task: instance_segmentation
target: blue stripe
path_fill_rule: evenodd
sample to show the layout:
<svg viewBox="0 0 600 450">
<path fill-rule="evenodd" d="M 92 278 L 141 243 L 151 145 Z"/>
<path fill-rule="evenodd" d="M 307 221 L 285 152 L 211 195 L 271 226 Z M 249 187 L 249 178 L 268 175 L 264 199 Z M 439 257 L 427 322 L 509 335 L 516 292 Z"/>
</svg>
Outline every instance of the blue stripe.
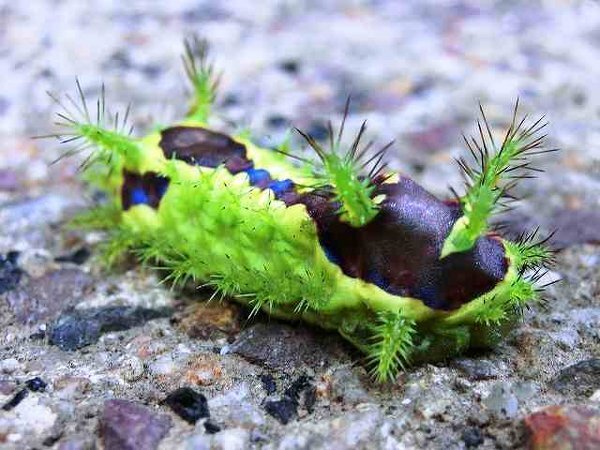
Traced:
<svg viewBox="0 0 600 450">
<path fill-rule="evenodd" d="M 382 274 L 374 270 L 370 270 L 367 275 L 366 280 L 371 283 L 374 284 L 384 290 L 386 290 L 389 288 L 389 284 L 385 279 Z"/>
<path fill-rule="evenodd" d="M 321 246 L 326 256 L 330 262 L 339 266 L 342 263 L 341 259 L 338 254 L 334 252 L 331 248 L 321 243 Z"/>
<path fill-rule="evenodd" d="M 130 195 L 130 199 L 131 205 L 145 204 L 147 205 L 151 202 L 147 194 L 142 187 L 136 187 L 131 191 Z"/>
<path fill-rule="evenodd" d="M 254 185 L 265 181 L 269 181 L 270 175 L 268 171 L 263 169 L 249 169 L 245 171 L 248 175 L 250 184 Z"/>
<path fill-rule="evenodd" d="M 162 178 L 162 177 L 158 179 L 157 194 L 159 198 L 159 201 L 164 195 L 169 185 L 169 180 L 166 178 Z"/>
<path fill-rule="evenodd" d="M 274 181 L 269 184 L 268 188 L 272 190 L 277 197 L 288 191 L 292 190 L 295 184 L 289 179 L 284 180 L 278 180 Z"/>
</svg>

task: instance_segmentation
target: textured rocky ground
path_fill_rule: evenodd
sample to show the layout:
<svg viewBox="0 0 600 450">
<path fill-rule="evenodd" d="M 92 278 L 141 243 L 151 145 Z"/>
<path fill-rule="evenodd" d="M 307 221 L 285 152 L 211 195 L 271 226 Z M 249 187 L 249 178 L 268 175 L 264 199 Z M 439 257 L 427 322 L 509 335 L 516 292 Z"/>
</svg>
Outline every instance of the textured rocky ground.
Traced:
<svg viewBox="0 0 600 450">
<path fill-rule="evenodd" d="M 172 1 L 150 9 L 141 2 L 88 2 L 85 1 L 0 2 L 0 326 L 0 447 L 82 449 L 102 446 L 113 449 L 156 448 L 511 448 L 552 442 L 559 448 L 569 439 L 599 439 L 600 375 L 600 61 L 600 5 L 591 1 L 351 1 L 222 2 Z M 547 280 L 562 279 L 547 291 L 547 306 L 533 306 L 522 325 L 495 351 L 408 370 L 391 386 L 373 386 L 357 354 L 336 336 L 260 318 L 248 323 L 244 311 L 228 304 L 205 306 L 203 292 L 172 292 L 158 284 L 157 274 L 128 263 L 106 274 L 95 261 L 100 234 L 69 230 L 63 225 L 91 199 L 77 180 L 77 161 L 48 165 L 61 152 L 53 143 L 28 139 L 51 128 L 53 106 L 44 91 L 73 92 L 76 74 L 91 98 L 105 81 L 111 106 L 135 105 L 133 118 L 138 131 L 179 116 L 185 109 L 184 81 L 178 59 L 182 38 L 192 31 L 210 39 L 218 66 L 223 69 L 220 127 L 231 121 L 250 128 L 262 143 L 276 142 L 290 122 L 319 135 L 325 118 L 338 118 L 348 92 L 354 95 L 350 126 L 367 117 L 372 136 L 397 139 L 391 163 L 441 196 L 462 180 L 451 158 L 462 153 L 460 130 L 472 131 L 479 100 L 485 105 L 494 126 L 507 125 L 514 100 L 519 95 L 525 111 L 548 115 L 550 144 L 564 150 L 538 161 L 547 173 L 521 187 L 527 199 L 508 219 L 512 232 L 541 224 L 544 229 L 559 228 L 554 242 L 564 248 Z"/>
</svg>

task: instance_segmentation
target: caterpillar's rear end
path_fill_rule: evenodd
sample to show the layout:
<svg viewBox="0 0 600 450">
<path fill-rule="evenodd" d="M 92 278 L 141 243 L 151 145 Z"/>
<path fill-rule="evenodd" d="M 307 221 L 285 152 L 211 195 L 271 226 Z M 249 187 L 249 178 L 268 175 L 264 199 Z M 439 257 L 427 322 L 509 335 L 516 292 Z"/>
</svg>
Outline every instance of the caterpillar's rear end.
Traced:
<svg viewBox="0 0 600 450">
<path fill-rule="evenodd" d="M 552 254 L 534 232 L 513 243 L 490 231 L 489 218 L 510 199 L 515 182 L 533 170 L 528 158 L 542 152 L 541 122 L 529 124 L 517 119 L 517 109 L 501 144 L 496 144 L 484 115 L 477 138 L 466 140 L 476 165 L 459 162 L 468 180 L 465 194 L 449 202 L 437 199 L 408 177 L 388 172 L 382 162 L 389 144 L 373 154 L 362 142 L 365 124 L 347 149 L 341 143 L 347 109 L 337 134 L 331 125 L 329 143 L 320 143 L 300 131 L 319 158 L 316 162 L 291 153 L 289 141 L 276 149 L 257 148 L 247 136 L 229 136 L 207 127 L 217 84 L 202 41 L 193 40 L 186 43 L 186 69 L 195 93 L 188 116 L 182 122 L 136 139 L 124 133 L 128 114 L 113 119 L 108 128 L 102 97 L 93 120 L 82 94 L 77 110 L 59 115 L 68 131 L 59 135 L 67 141 L 82 143 L 67 154 L 95 148 L 84 164 L 88 180 L 109 194 L 109 203 L 79 219 L 79 223 L 107 228 L 111 237 L 104 247 L 106 261 L 110 263 L 126 251 L 134 251 L 143 262 L 166 268 L 174 284 L 190 282 L 214 287 L 213 297 L 233 299 L 248 306 L 251 316 L 260 310 L 287 320 L 301 319 L 326 329 L 335 330 L 367 354 L 374 377 L 381 381 L 390 379 L 409 362 L 444 359 L 472 347 L 493 346 L 520 315 L 523 307 L 540 299 L 540 287 L 536 286 L 544 265 L 551 261 Z"/>
</svg>

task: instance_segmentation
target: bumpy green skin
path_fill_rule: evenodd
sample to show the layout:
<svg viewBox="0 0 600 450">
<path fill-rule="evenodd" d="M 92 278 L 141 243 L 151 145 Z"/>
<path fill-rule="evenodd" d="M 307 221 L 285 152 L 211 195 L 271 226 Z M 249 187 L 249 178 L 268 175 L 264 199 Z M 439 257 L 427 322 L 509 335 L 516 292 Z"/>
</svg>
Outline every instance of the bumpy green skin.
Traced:
<svg viewBox="0 0 600 450">
<path fill-rule="evenodd" d="M 171 281 L 213 286 L 216 296 L 235 300 L 249 307 L 252 315 L 261 310 L 272 316 L 293 321 L 301 320 L 328 330 L 335 330 L 366 354 L 371 361 L 374 375 L 379 381 L 390 379 L 408 362 L 442 360 L 468 349 L 493 346 L 511 326 L 525 303 L 540 298 L 533 282 L 521 276 L 523 269 L 546 258 L 544 250 L 531 245 L 503 241 L 509 266 L 505 278 L 490 291 L 452 311 L 434 310 L 418 299 L 391 295 L 373 284 L 345 275 L 337 265 L 329 261 L 319 242 L 315 223 L 301 203 L 288 207 L 276 198 L 272 191 L 251 186 L 245 172 L 233 175 L 224 167 L 210 168 L 195 166 L 177 159 L 166 159 L 159 145 L 160 132 L 154 132 L 141 139 L 130 138 L 93 124 L 89 120 L 73 124 L 73 134 L 96 146 L 99 157 L 88 171 L 88 180 L 109 194 L 109 206 L 88 215 L 87 223 L 108 228 L 112 237 L 104 247 L 109 261 L 131 249 L 147 264 L 167 268 Z M 169 178 L 169 186 L 157 209 L 138 204 L 123 212 L 120 193 L 124 181 L 123 169 L 139 174 L 154 172 Z M 281 154 L 255 146 L 247 137 L 233 137 L 246 147 L 247 157 L 253 161 L 254 167 L 268 170 L 274 179 L 290 178 L 298 185 L 310 185 L 310 178 L 305 167 L 298 168 Z M 206 85 L 200 85 L 193 103 L 203 108 L 192 108 L 188 117 L 179 126 L 208 127 L 205 121 L 210 102 L 206 100 Z M 202 76 L 207 80 L 206 73 L 199 73 L 188 69 L 189 77 Z M 366 217 L 377 206 L 368 204 Z M 361 193 L 366 187 L 364 181 L 359 181 Z"/>
</svg>

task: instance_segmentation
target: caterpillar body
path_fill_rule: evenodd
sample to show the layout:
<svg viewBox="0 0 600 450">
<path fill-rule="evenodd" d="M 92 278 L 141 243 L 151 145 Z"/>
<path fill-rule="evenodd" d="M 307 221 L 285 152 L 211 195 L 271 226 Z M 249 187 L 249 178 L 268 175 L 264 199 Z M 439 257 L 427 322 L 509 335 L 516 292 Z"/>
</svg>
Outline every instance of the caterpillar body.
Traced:
<svg viewBox="0 0 600 450">
<path fill-rule="evenodd" d="M 336 135 L 330 125 L 328 143 L 320 143 L 300 131 L 318 156 L 317 163 L 291 153 L 289 142 L 276 149 L 259 148 L 245 135 L 230 136 L 210 129 L 207 124 L 214 99 L 217 81 L 203 41 L 193 39 L 186 42 L 185 68 L 195 94 L 186 119 L 137 139 L 124 132 L 128 114 L 108 120 L 102 95 L 93 121 L 79 83 L 80 102 L 68 97 L 69 104 L 56 100 L 66 110 L 58 115 L 66 131 L 56 134 L 65 142 L 78 143 L 66 155 L 94 148 L 83 165 L 87 180 L 108 194 L 108 204 L 88 212 L 77 220 L 81 224 L 107 228 L 110 236 L 103 249 L 109 263 L 125 252 L 133 251 L 142 262 L 167 269 L 168 277 L 174 284 L 191 282 L 214 289 L 213 297 L 229 298 L 248 306 L 251 316 L 261 310 L 280 319 L 304 321 L 337 332 L 366 354 L 374 377 L 380 381 L 390 380 L 409 363 L 444 359 L 470 348 L 492 347 L 513 324 L 528 303 L 540 300 L 541 267 L 550 262 L 553 254 L 533 232 L 512 243 L 490 229 L 489 218 L 510 195 L 509 190 L 532 169 L 527 158 L 542 151 L 541 120 L 530 124 L 517 120 L 517 109 L 502 143 L 497 146 L 484 115 L 477 138 L 465 140 L 477 164 L 472 168 L 462 159 L 458 160 L 468 180 L 466 194 L 452 201 L 439 200 L 406 176 L 387 172 L 381 162 L 387 146 L 368 157 L 370 145 L 361 145 L 364 123 L 352 144 L 345 148 L 340 144 L 344 121 Z"/>
</svg>

